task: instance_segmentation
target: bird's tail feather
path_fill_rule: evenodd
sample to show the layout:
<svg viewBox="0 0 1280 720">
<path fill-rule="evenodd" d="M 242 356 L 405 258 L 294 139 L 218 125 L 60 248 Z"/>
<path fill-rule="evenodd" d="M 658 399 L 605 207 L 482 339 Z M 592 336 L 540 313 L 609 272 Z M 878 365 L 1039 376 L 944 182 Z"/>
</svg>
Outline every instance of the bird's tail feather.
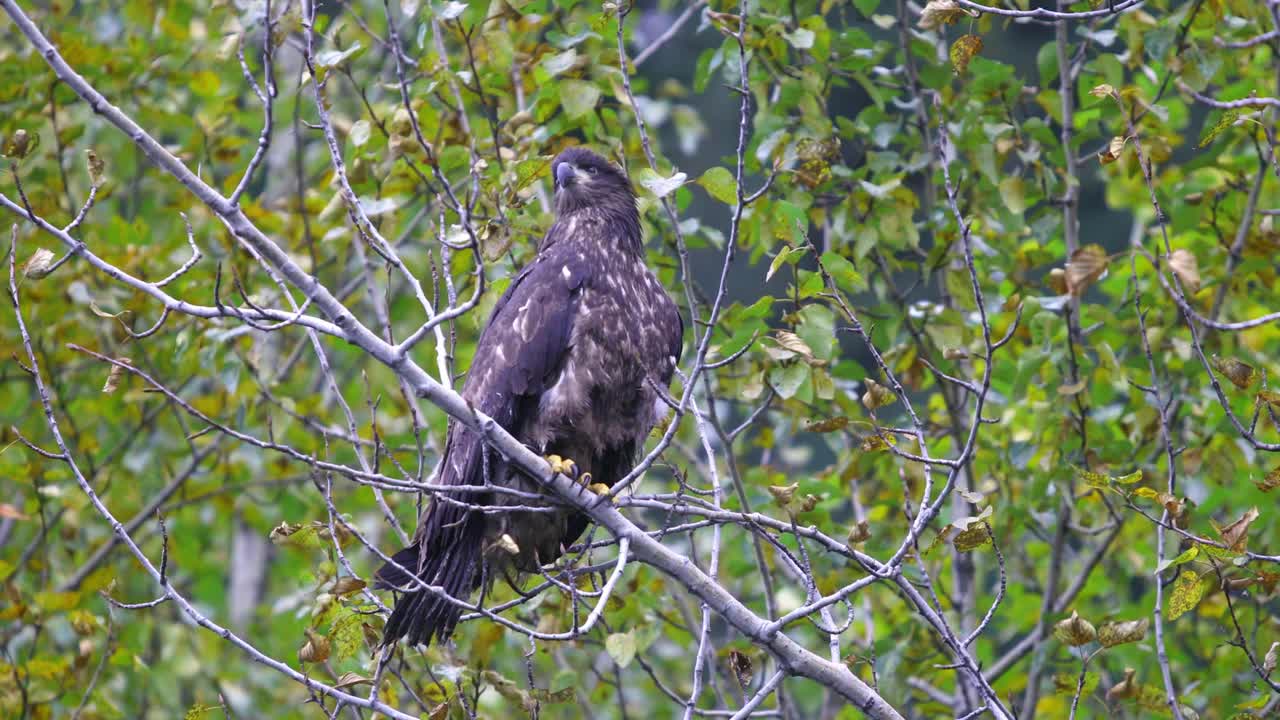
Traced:
<svg viewBox="0 0 1280 720">
<path fill-rule="evenodd" d="M 433 640 L 444 641 L 450 637 L 464 609 L 441 594 L 465 602 L 480 583 L 480 567 L 482 560 L 483 525 L 480 519 L 469 512 L 462 522 L 462 527 L 444 547 L 429 548 L 418 578 L 436 590 L 409 590 L 400 596 L 384 628 L 384 643 L 390 645 L 403 636 L 412 644 L 429 645 Z M 382 566 L 375 576 L 375 589 L 411 587 L 419 587 L 412 575 L 389 563 Z M 420 548 L 416 543 L 395 554 L 392 560 L 410 572 L 418 567 Z"/>
</svg>

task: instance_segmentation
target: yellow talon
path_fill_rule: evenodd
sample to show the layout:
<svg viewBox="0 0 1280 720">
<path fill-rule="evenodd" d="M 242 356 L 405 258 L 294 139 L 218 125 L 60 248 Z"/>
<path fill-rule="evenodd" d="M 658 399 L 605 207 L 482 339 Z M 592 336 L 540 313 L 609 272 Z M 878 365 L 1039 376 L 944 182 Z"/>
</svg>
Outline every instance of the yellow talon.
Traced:
<svg viewBox="0 0 1280 720">
<path fill-rule="evenodd" d="M 603 483 L 589 483 L 586 488 L 594 493 L 602 496 L 607 495 L 610 491 L 609 486 Z"/>
<path fill-rule="evenodd" d="M 558 455 L 553 454 L 545 457 L 549 464 L 552 471 L 558 474 L 563 473 L 563 459 Z"/>
<path fill-rule="evenodd" d="M 590 477 L 590 473 L 582 473 L 576 462 L 571 459 L 552 454 L 545 457 L 549 464 L 552 471 L 558 474 L 563 474 L 576 481 L 581 482 L 589 481 Z"/>
</svg>

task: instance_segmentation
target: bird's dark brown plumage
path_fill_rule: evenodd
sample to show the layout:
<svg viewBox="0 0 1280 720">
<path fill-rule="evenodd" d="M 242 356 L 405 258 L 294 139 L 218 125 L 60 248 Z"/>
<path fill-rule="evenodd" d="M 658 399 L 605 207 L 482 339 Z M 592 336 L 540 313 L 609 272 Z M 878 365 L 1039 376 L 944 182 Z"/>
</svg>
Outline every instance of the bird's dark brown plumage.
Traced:
<svg viewBox="0 0 1280 720">
<path fill-rule="evenodd" d="M 538 256 L 517 275 L 496 305 L 480 339 L 462 391 L 463 397 L 519 440 L 542 453 L 572 458 L 596 482 L 611 486 L 630 470 L 645 438 L 666 409 L 650 382 L 667 388 L 681 353 L 683 326 L 678 310 L 644 262 L 640 223 L 631 183 L 619 168 L 587 149 L 569 148 L 552 161 L 557 217 L 538 248 Z M 588 518 L 571 509 L 501 492 L 459 492 L 435 497 L 420 518 L 413 545 L 395 554 L 392 560 L 437 590 L 423 590 L 408 573 L 389 563 L 377 572 L 378 586 L 404 589 L 385 628 L 386 643 L 406 636 L 413 645 L 449 638 L 462 611 L 442 594 L 466 601 L 485 579 L 507 568 L 529 573 L 554 560 L 585 530 Z M 452 486 L 496 485 L 530 493 L 541 493 L 539 484 L 511 466 L 470 429 L 455 422 L 448 435 L 436 483 Z M 501 511 L 503 505 L 540 506 L 544 511 Z"/>
</svg>

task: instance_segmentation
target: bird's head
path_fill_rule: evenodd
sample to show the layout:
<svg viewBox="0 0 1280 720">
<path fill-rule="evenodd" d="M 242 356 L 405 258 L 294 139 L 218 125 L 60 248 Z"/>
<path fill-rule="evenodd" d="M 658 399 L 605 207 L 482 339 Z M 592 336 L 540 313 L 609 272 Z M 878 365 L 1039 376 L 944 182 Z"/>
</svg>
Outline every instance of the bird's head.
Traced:
<svg viewBox="0 0 1280 720">
<path fill-rule="evenodd" d="M 604 210 L 635 212 L 635 197 L 629 179 L 620 168 L 594 152 L 581 147 L 572 147 L 560 153 L 552 162 L 551 169 L 554 182 L 557 214 L 562 215 L 587 208 L 596 208 Z"/>
</svg>

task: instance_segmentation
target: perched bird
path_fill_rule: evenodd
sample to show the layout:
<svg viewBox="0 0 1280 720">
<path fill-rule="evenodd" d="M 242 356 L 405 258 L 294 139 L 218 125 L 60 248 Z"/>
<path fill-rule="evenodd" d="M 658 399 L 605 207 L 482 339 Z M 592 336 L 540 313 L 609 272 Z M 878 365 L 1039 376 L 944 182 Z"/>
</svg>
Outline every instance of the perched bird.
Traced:
<svg viewBox="0 0 1280 720">
<path fill-rule="evenodd" d="M 647 435 L 668 410 L 655 387 L 667 388 L 682 351 L 683 322 L 675 305 L 646 265 L 636 200 L 630 181 L 621 169 L 590 150 L 576 147 L 563 151 L 552 163 L 556 219 L 539 245 L 537 257 L 519 272 L 497 303 L 481 335 L 461 396 L 516 438 L 547 457 L 553 468 L 589 484 L 613 485 L 631 469 Z M 385 644 L 405 637 L 414 645 L 449 638 L 462 611 L 440 593 L 465 601 L 484 582 L 505 571 L 532 572 L 555 560 L 585 531 L 588 517 L 572 509 L 537 498 L 475 488 L 487 485 L 541 495 L 540 483 L 512 466 L 468 427 L 455 421 L 448 434 L 436 483 L 472 489 L 438 493 L 421 515 L 412 545 L 394 555 L 393 561 L 438 591 L 423 590 L 407 573 L 389 562 L 376 573 L 377 587 L 402 590 L 385 628 Z M 540 511 L 501 509 L 511 505 L 536 506 Z"/>
</svg>

